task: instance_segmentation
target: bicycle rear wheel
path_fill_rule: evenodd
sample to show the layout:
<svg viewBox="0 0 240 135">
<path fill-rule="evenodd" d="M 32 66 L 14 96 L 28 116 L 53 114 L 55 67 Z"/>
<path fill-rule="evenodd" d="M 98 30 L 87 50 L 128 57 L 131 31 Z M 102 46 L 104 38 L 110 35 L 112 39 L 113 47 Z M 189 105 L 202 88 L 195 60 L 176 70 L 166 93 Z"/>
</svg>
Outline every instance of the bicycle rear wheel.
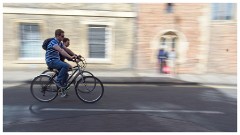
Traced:
<svg viewBox="0 0 240 135">
<path fill-rule="evenodd" d="M 40 74 L 45 74 L 49 72 L 53 72 L 52 71 L 48 69 L 44 71 Z"/>
<path fill-rule="evenodd" d="M 87 103 L 92 103 L 96 102 L 102 98 L 104 91 L 104 87 L 101 81 L 97 78 L 93 76 L 85 76 L 82 78 L 77 83 L 75 89 L 76 94 L 80 100 L 81 100 Z"/>
<path fill-rule="evenodd" d="M 42 102 L 48 102 L 54 100 L 57 96 L 58 95 L 57 88 L 53 80 L 50 76 L 46 75 L 40 75 L 36 77 L 35 77 L 32 82 L 31 85 L 30 89 L 31 91 L 32 96 L 36 99 Z"/>
<path fill-rule="evenodd" d="M 42 74 L 53 76 L 56 74 L 54 71 L 50 70 L 46 70 L 41 73 Z"/>
</svg>

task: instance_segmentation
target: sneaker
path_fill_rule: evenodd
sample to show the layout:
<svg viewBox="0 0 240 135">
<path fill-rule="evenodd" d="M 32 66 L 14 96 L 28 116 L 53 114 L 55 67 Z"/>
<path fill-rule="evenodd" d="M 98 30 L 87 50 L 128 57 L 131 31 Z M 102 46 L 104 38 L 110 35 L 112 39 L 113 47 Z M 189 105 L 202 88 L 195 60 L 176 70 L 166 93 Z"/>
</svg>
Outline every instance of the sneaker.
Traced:
<svg viewBox="0 0 240 135">
<path fill-rule="evenodd" d="M 62 90 L 61 95 L 61 97 L 67 97 L 67 92 L 64 90 Z"/>
<path fill-rule="evenodd" d="M 63 98 L 64 97 L 68 97 L 69 95 L 66 90 L 62 90 L 61 92 L 61 96 L 59 96 Z"/>
</svg>

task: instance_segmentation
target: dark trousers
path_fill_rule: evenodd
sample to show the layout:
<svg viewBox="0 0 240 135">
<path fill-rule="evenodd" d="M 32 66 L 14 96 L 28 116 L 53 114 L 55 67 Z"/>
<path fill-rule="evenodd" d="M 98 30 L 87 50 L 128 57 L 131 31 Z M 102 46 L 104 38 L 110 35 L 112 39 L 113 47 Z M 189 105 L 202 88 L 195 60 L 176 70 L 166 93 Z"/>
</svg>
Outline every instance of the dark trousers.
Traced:
<svg viewBox="0 0 240 135">
<path fill-rule="evenodd" d="M 165 59 L 161 59 L 159 60 L 160 66 L 160 73 L 163 73 L 163 68 L 166 64 L 166 63 Z"/>
</svg>

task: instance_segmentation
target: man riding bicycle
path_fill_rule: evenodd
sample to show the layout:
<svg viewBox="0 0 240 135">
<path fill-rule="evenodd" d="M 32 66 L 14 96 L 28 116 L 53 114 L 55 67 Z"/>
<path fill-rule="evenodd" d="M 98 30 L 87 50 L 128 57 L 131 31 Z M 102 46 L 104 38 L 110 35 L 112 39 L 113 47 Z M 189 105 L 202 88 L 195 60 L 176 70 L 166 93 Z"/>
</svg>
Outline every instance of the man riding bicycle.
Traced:
<svg viewBox="0 0 240 135">
<path fill-rule="evenodd" d="M 60 60 L 60 54 L 66 58 L 72 60 L 77 58 L 76 55 L 70 55 L 68 54 L 73 54 L 72 51 L 63 44 L 62 44 L 61 40 L 62 42 L 64 38 L 64 31 L 60 29 L 56 29 L 58 30 L 55 30 L 55 38 L 51 40 L 48 45 L 46 50 L 46 54 L 45 56 L 46 64 L 51 68 L 56 69 L 60 72 L 59 73 L 57 77 L 56 85 L 61 88 L 67 87 L 65 86 L 67 85 L 66 83 L 68 78 L 68 74 L 69 64 L 66 63 Z"/>
</svg>

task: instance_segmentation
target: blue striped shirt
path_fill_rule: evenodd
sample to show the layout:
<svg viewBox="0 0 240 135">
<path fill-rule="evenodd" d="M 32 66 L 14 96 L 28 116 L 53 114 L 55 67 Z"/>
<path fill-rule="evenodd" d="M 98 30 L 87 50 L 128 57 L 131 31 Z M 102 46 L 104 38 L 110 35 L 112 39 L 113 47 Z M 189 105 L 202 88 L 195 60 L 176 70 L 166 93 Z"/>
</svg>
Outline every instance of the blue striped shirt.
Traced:
<svg viewBox="0 0 240 135">
<path fill-rule="evenodd" d="M 62 42 L 60 42 L 55 38 L 51 41 L 50 42 L 47 47 L 45 58 L 45 59 L 47 63 L 51 61 L 52 60 L 59 59 L 60 61 L 60 56 L 58 51 L 53 48 L 53 46 L 57 45 L 62 48 L 63 48 L 63 46 Z"/>
</svg>

